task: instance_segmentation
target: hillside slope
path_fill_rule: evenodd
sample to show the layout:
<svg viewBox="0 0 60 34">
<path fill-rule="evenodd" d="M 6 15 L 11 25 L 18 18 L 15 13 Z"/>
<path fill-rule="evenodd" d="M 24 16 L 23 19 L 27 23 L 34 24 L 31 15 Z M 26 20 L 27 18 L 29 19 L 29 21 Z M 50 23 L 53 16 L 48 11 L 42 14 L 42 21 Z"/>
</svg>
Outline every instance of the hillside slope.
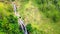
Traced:
<svg viewBox="0 0 60 34">
<path fill-rule="evenodd" d="M 60 0 L 19 0 L 17 1 L 16 2 L 17 8 L 17 12 L 19 12 L 19 13 L 22 18 L 22 21 L 23 19 L 25 26 L 26 24 L 27 29 L 30 34 L 60 34 Z M 23 34 L 23 33 L 21 29 L 19 31 L 18 21 L 17 23 L 18 19 L 17 21 L 18 18 L 14 15 L 13 7 L 11 3 L 7 4 L 9 3 L 6 3 L 0 2 L 0 34 Z"/>
</svg>

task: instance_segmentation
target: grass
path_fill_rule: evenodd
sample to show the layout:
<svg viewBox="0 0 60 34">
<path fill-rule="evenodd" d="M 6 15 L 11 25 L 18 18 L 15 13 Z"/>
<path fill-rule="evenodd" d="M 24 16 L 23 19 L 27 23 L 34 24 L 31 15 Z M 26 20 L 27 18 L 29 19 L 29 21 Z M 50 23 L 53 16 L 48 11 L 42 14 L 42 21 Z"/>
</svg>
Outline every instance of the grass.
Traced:
<svg viewBox="0 0 60 34">
<path fill-rule="evenodd" d="M 28 26 L 28 28 L 27 29 L 29 29 L 29 31 L 32 31 L 32 32 L 30 32 L 30 34 L 60 34 L 60 21 L 59 20 L 60 20 L 60 13 L 58 9 L 59 9 L 57 5 L 53 4 L 53 0 L 52 3 L 50 5 L 49 4 L 47 5 L 47 1 L 45 0 L 42 1 L 42 4 L 40 0 L 38 1 L 38 0 L 33 0 L 33 1 L 32 0 L 26 1 L 26 4 L 25 1 L 24 1 L 20 3 L 19 1 L 18 4 L 20 4 L 19 6 L 21 7 L 19 9 L 17 9 L 20 14 L 20 15 L 24 21 L 24 22 L 27 25 L 27 24 L 32 24 Z M 13 12 L 12 12 L 13 10 L 11 9 L 11 12 L 9 12 L 9 10 L 12 7 L 8 5 L 8 6 L 5 7 L 6 9 L 5 11 L 3 11 L 4 5 L 3 3 L 0 3 L 0 15 L 2 10 L 3 11 L 2 13 L 3 15 L 10 15 L 10 14 L 13 14 Z M 17 24 L 14 25 L 14 24 L 11 23 L 9 24 L 10 29 L 14 29 L 15 26 L 16 25 L 16 27 L 18 26 Z M 3 20 L 4 22 L 3 22 L 5 24 L 6 21 L 8 21 L 6 19 L 5 20 Z M 60 6 L 59 2 L 60 3 L 60 1 L 58 1 L 58 3 L 57 3 Z M 13 31 L 17 32 L 18 30 L 13 30 Z M 48 2 L 50 2 L 50 0 Z M 5 12 L 3 13 L 3 12 Z M 3 33 L 1 32 L 3 34 Z M 13 33 L 11 32 L 11 33 Z M 18 33 L 20 33 L 18 32 Z M 40 2 L 40 3 L 39 2 Z M 49 5 L 49 6 L 48 5 Z M 30 28 L 30 29 L 29 28 Z M 12 30 L 11 31 L 12 31 Z"/>
<path fill-rule="evenodd" d="M 41 34 L 59 34 L 59 30 L 60 30 L 60 28 L 59 25 L 57 23 L 60 23 L 58 22 L 59 20 L 58 19 L 59 19 L 59 16 L 58 16 L 59 14 L 58 14 L 59 13 L 57 9 L 55 9 L 55 5 L 51 5 L 51 8 L 50 11 L 49 11 L 46 9 L 46 6 L 47 6 L 46 3 L 44 3 L 44 9 L 43 6 L 41 7 L 41 5 L 38 5 L 39 4 L 33 3 L 33 1 L 29 1 L 27 4 L 24 5 L 25 8 L 24 9 L 22 14 L 21 11 L 20 12 L 21 14 L 20 15 L 23 14 L 24 16 L 21 16 L 24 17 L 24 21 L 25 21 L 25 23 L 31 23 L 32 28 L 35 29 L 36 28 L 37 30 L 36 31 L 34 30 L 33 34 L 38 34 L 39 33 L 40 34 L 41 33 Z M 40 8 L 43 8 L 43 10 L 45 10 L 44 12 L 38 9 L 40 7 Z M 54 16 L 55 14 L 56 16 Z M 46 16 L 48 16 L 47 18 Z M 56 22 L 56 20 L 58 21 Z M 38 6 L 40 6 L 38 7 Z M 43 5 L 43 4 L 42 4 Z M 37 9 L 37 10 L 36 10 Z M 46 9 L 46 10 L 45 9 Z M 54 16 L 54 17 L 53 17 Z M 55 18 L 54 17 L 55 17 Z M 55 22 L 54 21 L 55 21 Z M 55 23 L 56 22 L 56 23 Z M 36 32 L 36 33 L 35 33 Z"/>
</svg>

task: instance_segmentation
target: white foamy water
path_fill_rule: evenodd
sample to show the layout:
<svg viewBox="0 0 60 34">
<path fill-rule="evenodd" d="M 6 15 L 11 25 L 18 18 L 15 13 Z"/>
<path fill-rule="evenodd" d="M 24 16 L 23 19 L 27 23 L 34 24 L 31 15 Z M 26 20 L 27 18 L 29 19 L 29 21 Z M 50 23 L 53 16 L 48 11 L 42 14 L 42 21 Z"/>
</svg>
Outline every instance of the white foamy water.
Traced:
<svg viewBox="0 0 60 34">
<path fill-rule="evenodd" d="M 16 7 L 15 3 L 12 3 L 14 11 L 15 16 L 17 16 L 18 18 L 18 25 L 21 26 L 22 30 L 24 34 L 28 34 L 27 30 L 22 19 L 20 17 L 19 19 L 20 16 L 18 12 L 17 11 L 17 5 Z"/>
</svg>

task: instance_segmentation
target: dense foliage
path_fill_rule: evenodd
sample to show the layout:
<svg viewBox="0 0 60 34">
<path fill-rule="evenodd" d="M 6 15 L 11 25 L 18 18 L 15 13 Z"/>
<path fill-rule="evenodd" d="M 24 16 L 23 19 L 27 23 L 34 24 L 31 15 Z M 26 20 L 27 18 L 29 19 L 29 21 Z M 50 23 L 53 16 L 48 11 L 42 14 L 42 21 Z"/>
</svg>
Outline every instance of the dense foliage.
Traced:
<svg viewBox="0 0 60 34">
<path fill-rule="evenodd" d="M 35 5 L 36 3 L 40 11 L 42 11 L 44 15 L 48 18 L 49 18 L 55 22 L 59 21 L 60 19 L 60 15 L 59 17 L 60 13 L 60 9 L 59 11 L 60 7 L 60 0 L 33 0 L 35 1 Z"/>
</svg>

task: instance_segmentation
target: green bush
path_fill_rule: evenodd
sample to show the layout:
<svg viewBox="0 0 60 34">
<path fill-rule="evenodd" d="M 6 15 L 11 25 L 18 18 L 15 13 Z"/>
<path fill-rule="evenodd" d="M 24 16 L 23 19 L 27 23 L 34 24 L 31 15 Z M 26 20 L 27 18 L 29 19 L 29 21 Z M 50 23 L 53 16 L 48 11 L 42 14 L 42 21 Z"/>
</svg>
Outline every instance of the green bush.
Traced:
<svg viewBox="0 0 60 34">
<path fill-rule="evenodd" d="M 28 33 L 32 33 L 33 32 L 33 28 L 32 28 L 31 24 L 27 24 L 26 28 L 27 28 Z"/>
</svg>

